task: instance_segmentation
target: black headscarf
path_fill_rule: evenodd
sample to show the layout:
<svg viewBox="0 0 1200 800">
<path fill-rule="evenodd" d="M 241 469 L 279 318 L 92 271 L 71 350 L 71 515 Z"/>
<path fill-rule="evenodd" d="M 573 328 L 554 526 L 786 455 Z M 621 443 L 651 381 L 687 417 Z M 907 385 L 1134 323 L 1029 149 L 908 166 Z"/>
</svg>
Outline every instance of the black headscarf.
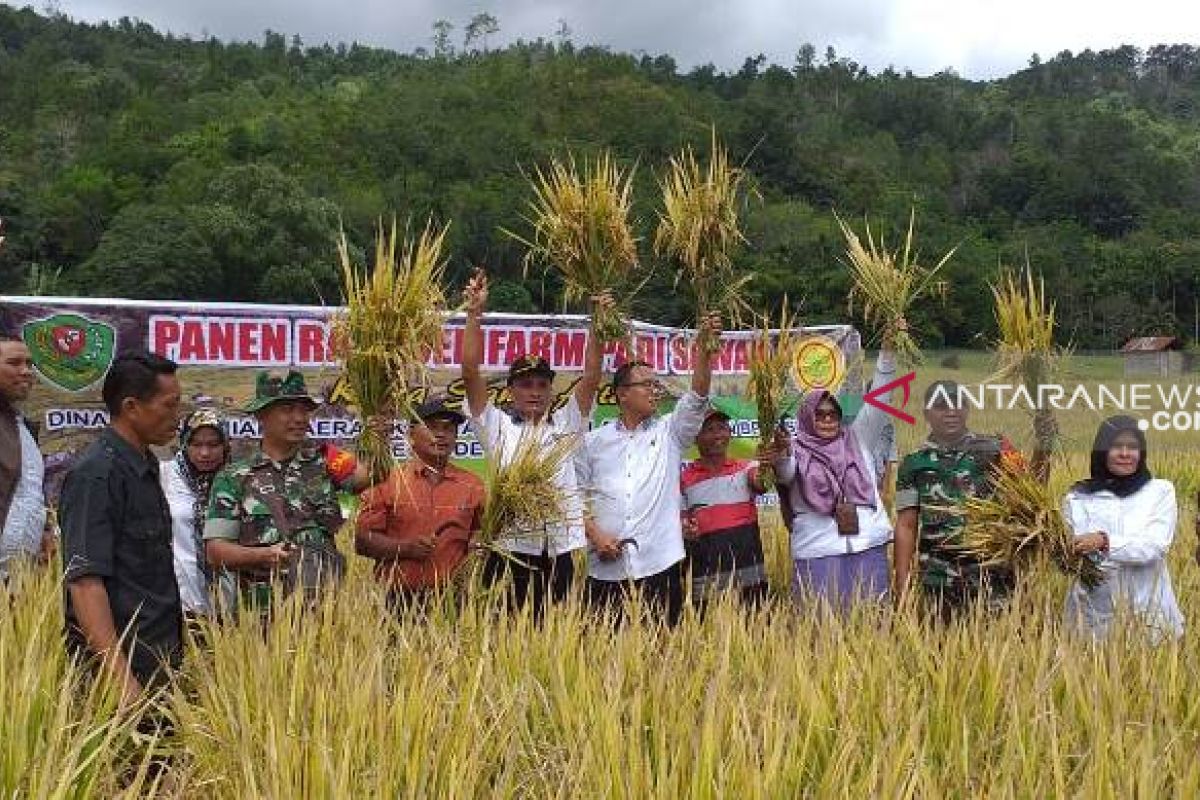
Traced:
<svg viewBox="0 0 1200 800">
<path fill-rule="evenodd" d="M 1119 415 L 1108 418 L 1101 423 L 1093 444 L 1090 463 L 1090 478 L 1077 482 L 1075 490 L 1088 494 L 1108 490 L 1118 497 L 1126 497 L 1135 493 L 1153 478 L 1147 465 L 1147 440 L 1137 421 L 1129 416 Z M 1121 477 L 1112 474 L 1107 467 L 1107 457 L 1117 437 L 1126 431 L 1136 436 L 1139 452 L 1139 459 L 1136 471 L 1130 475 Z"/>
</svg>

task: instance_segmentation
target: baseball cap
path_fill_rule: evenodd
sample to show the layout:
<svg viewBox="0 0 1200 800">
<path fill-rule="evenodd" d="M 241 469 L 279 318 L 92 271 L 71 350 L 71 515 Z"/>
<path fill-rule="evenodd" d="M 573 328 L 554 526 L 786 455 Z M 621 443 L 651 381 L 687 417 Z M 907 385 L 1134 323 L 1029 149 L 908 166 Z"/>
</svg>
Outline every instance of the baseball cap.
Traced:
<svg viewBox="0 0 1200 800">
<path fill-rule="evenodd" d="M 546 359 L 540 356 L 532 355 L 526 355 L 518 358 L 510 365 L 508 380 L 510 384 L 518 378 L 534 376 L 540 376 L 552 380 L 557 376 Z"/>
<path fill-rule="evenodd" d="M 448 397 L 444 395 L 436 395 L 428 399 L 416 407 L 415 412 L 417 419 L 422 422 L 441 417 L 449 419 L 457 425 L 461 425 L 466 419 L 459 409 L 452 406 Z"/>
</svg>

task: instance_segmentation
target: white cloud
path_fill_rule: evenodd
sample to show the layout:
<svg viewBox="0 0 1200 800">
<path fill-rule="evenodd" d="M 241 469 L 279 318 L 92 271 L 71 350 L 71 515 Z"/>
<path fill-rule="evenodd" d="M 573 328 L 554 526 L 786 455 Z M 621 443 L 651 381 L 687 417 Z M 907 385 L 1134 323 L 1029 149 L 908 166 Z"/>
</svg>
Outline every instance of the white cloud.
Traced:
<svg viewBox="0 0 1200 800">
<path fill-rule="evenodd" d="M 1125 43 L 1139 46 L 1200 40 L 1200 4 L 1163 0 L 1143 0 L 1135 5 L 1115 0 L 863 0 L 567 0 L 494 0 L 489 4 L 457 0 L 262 0 L 252 3 L 236 0 L 59 0 L 61 11 L 87 21 L 132 16 L 174 33 L 258 40 L 265 29 L 300 35 L 306 43 L 353 41 L 404 50 L 430 46 L 431 24 L 441 17 L 456 23 L 455 39 L 459 45 L 466 21 L 483 10 L 498 18 L 502 32 L 493 45 L 518 39 L 551 38 L 560 18 L 567 20 L 577 44 L 606 44 L 619 51 L 671 54 L 684 70 L 709 61 L 726 70 L 736 70 L 746 58 L 760 53 L 789 68 L 801 43 L 811 42 L 822 55 L 826 45 L 876 71 L 889 65 L 926 75 L 949 67 L 970 78 L 998 77 L 1022 67 L 1034 51 L 1047 58 L 1062 50 L 1102 49 Z"/>
</svg>

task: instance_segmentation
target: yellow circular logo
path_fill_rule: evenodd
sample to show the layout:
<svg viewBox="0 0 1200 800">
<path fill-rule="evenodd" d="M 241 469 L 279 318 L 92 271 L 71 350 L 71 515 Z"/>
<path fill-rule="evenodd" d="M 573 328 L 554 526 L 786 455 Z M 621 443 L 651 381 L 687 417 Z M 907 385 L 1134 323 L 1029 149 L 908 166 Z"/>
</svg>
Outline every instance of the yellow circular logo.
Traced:
<svg viewBox="0 0 1200 800">
<path fill-rule="evenodd" d="M 821 335 L 812 335 L 801 340 L 796 347 L 793 365 L 793 376 L 800 389 L 807 392 L 818 388 L 835 392 L 846 376 L 846 364 L 844 355 L 838 344 L 828 337 Z"/>
</svg>

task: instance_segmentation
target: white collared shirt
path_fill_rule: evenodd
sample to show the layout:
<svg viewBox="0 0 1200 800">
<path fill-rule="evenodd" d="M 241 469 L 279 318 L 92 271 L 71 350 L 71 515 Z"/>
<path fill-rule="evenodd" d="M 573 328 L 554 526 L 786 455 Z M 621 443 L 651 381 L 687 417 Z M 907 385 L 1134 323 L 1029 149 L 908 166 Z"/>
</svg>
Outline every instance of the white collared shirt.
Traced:
<svg viewBox="0 0 1200 800">
<path fill-rule="evenodd" d="M 542 433 L 542 445 L 549 445 L 565 436 L 581 436 L 588 431 L 588 423 L 581 413 L 575 394 L 571 392 L 565 405 L 551 414 L 545 424 L 538 426 L 518 421 L 489 402 L 480 416 L 471 416 L 470 425 L 489 457 L 499 456 L 505 462 L 515 454 L 523 436 L 532 431 L 540 429 Z M 535 536 L 525 536 L 499 541 L 500 546 L 513 552 L 536 555 L 544 553 L 555 556 L 585 547 L 586 541 L 583 524 L 583 506 L 573 462 L 569 457 L 563 464 L 556 476 L 555 484 L 563 494 L 565 518 L 561 524 L 548 526 L 541 541 Z"/>
<path fill-rule="evenodd" d="M 865 402 L 851 426 L 858 442 L 862 460 L 868 471 L 873 494 L 874 507 L 857 505 L 859 533 L 848 536 L 838 534 L 835 516 L 811 510 L 804 501 L 797 476 L 795 457 L 791 454 L 775 464 L 779 482 L 786 485 L 794 516 L 790 533 L 790 550 L 793 559 L 808 559 L 859 553 L 888 543 L 892 538 L 892 525 L 879 493 L 875 457 L 871 450 L 879 440 L 888 419 L 882 410 Z M 891 352 L 880 351 L 871 388 L 879 388 L 892 380 L 895 373 L 895 361 Z M 882 400 L 888 402 L 890 394 Z"/>
<path fill-rule="evenodd" d="M 683 454 L 692 444 L 703 423 L 708 400 L 689 390 L 679 400 L 671 414 L 649 418 L 635 429 L 629 431 L 617 419 L 593 431 L 586 436 L 577 456 L 577 468 L 581 488 L 587 495 L 596 526 L 604 534 L 636 542 L 625 547 L 623 558 L 603 562 L 593 550 L 588 553 L 588 571 L 592 578 L 607 581 L 639 579 L 660 573 L 684 558 L 685 551 L 680 520 L 680 472 Z"/>
<path fill-rule="evenodd" d="M 1077 583 L 1068 591 L 1066 613 L 1069 623 L 1081 625 L 1097 636 L 1105 636 L 1119 605 L 1128 605 L 1150 629 L 1153 639 L 1180 637 L 1184 629 L 1184 619 L 1178 606 L 1165 560 L 1177 527 L 1178 511 L 1174 485 L 1166 480 L 1152 479 L 1134 494 L 1121 498 L 1106 490 L 1090 494 L 1071 490 L 1063 500 L 1063 512 L 1075 537 L 1098 531 L 1108 534 L 1109 550 L 1100 565 L 1105 577 L 1100 585 L 1090 590 Z"/>
<path fill-rule="evenodd" d="M 16 422 L 20 443 L 20 471 L 9 509 L 0 534 L 0 578 L 7 577 L 7 566 L 10 559 L 36 557 L 40 549 L 46 518 L 46 509 L 43 491 L 44 473 L 44 463 L 36 441 L 22 418 L 18 417 Z"/>
</svg>

